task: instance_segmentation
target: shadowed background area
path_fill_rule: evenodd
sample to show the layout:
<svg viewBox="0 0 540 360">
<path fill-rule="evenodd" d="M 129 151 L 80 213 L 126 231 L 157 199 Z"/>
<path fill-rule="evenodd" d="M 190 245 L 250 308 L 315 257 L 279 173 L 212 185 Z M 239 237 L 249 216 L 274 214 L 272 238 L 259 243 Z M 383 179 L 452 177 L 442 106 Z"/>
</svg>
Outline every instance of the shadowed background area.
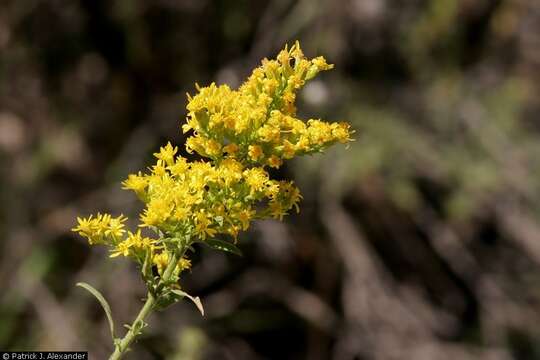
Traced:
<svg viewBox="0 0 540 360">
<path fill-rule="evenodd" d="M 205 85 L 213 81 L 237 87 L 263 57 L 273 57 L 284 44 L 299 39 L 308 57 L 323 55 L 337 67 L 309 83 L 299 96 L 299 116 L 349 121 L 356 130 L 356 141 L 346 150 L 338 146 L 327 153 L 287 163 L 278 175 L 294 178 L 303 193 L 302 212 L 280 221 L 257 222 L 240 240 L 243 258 L 199 248 L 183 284 L 187 291 L 202 298 L 207 313 L 203 319 L 191 303 L 185 302 L 150 317 L 150 326 L 127 359 L 203 359 L 540 359 L 540 2 L 533 0 L 322 0 L 218 1 L 196 0 L 102 0 L 87 1 L 1 0 L 0 8 L 0 350 L 89 350 L 92 359 L 105 359 L 112 349 L 105 316 L 94 298 L 74 284 L 81 280 L 92 284 L 108 298 L 117 324 L 132 322 L 145 290 L 134 265 L 124 259 L 109 260 L 106 248 L 90 247 L 70 230 L 77 216 L 103 211 L 134 216 L 141 208 L 134 195 L 119 188 L 128 173 L 144 169 L 152 160 L 152 153 L 168 140 L 184 148 L 180 125 L 186 114 L 186 92 L 195 93 L 194 82 Z"/>
</svg>

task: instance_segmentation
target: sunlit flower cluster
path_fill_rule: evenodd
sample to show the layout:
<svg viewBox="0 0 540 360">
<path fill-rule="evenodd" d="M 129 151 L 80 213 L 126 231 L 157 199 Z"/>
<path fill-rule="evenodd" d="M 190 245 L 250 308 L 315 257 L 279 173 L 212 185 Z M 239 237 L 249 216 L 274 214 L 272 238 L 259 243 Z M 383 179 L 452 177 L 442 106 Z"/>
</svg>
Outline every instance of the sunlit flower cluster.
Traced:
<svg viewBox="0 0 540 360">
<path fill-rule="evenodd" d="M 349 143 L 352 133 L 347 123 L 330 123 L 315 119 L 304 121 L 296 117 L 295 101 L 298 90 L 321 71 L 333 68 L 321 56 L 308 61 L 297 42 L 291 49 L 286 48 L 279 53 L 276 60 L 265 60 L 238 90 L 231 90 L 227 85 L 202 87 L 197 86 L 198 93 L 189 99 L 187 121 L 182 127 L 184 133 L 192 132 L 186 143 L 187 153 L 195 152 L 207 159 L 192 162 L 177 154 L 179 149 L 169 143 L 154 154 L 156 161 L 147 173 L 130 174 L 123 184 L 123 188 L 133 191 L 146 206 L 140 215 L 140 229 L 134 233 L 124 230 L 125 216 L 114 218 L 107 214 L 78 220 L 78 226 L 72 229 L 88 239 L 90 244 L 105 244 L 111 247 L 111 257 L 127 256 L 142 264 L 149 259 L 160 275 L 164 270 L 172 254 L 180 248 L 185 249 L 195 242 L 204 242 L 214 238 L 236 240 L 240 232 L 248 229 L 253 219 L 275 218 L 280 220 L 293 209 L 299 212 L 300 190 L 290 181 L 280 181 L 269 178 L 268 167 L 279 168 L 287 158 L 319 152 L 336 143 Z M 178 272 L 191 267 L 184 250 L 176 267 Z M 151 229 L 155 236 L 149 238 L 141 233 Z"/>
<path fill-rule="evenodd" d="M 202 240 L 220 235 L 228 235 L 235 239 L 239 232 L 247 229 L 252 219 L 270 217 L 280 218 L 299 202 L 301 195 L 291 182 L 272 180 L 266 170 L 261 167 L 246 167 L 240 162 L 232 158 L 226 158 L 219 162 L 205 161 L 196 161 L 188 162 L 183 156 L 175 156 L 178 150 L 169 143 L 155 154 L 157 160 L 149 174 L 130 175 L 123 184 L 125 189 L 133 190 L 146 205 L 140 217 L 140 226 L 158 230 L 166 234 L 174 234 L 179 237 L 197 238 Z"/>
<path fill-rule="evenodd" d="M 78 232 L 81 236 L 86 237 L 91 245 L 98 244 L 112 243 L 115 244 L 119 242 L 125 232 L 124 227 L 124 222 L 128 219 L 122 215 L 115 218 L 108 214 L 102 214 L 98 213 L 95 217 L 92 215 L 87 218 L 77 218 L 78 222 L 78 226 L 73 229 L 74 231 Z"/>
<path fill-rule="evenodd" d="M 342 122 L 330 123 L 315 119 L 304 121 L 296 117 L 295 101 L 297 93 L 307 81 L 313 78 L 321 71 L 333 68 L 322 56 L 308 61 L 297 42 L 290 50 L 286 48 L 281 51 L 275 60 L 263 60 L 262 66 L 256 68 L 244 84 L 237 90 L 232 90 L 229 86 L 212 84 L 204 88 L 197 87 L 198 92 L 194 97 L 189 96 L 187 123 L 182 126 L 184 133 L 193 130 L 193 135 L 187 139 L 186 146 L 189 152 L 194 151 L 203 156 L 216 160 L 226 157 L 234 158 L 246 164 L 254 166 L 268 166 L 277 168 L 286 160 L 296 156 L 319 152 L 337 142 L 344 143 L 351 142 L 349 124 Z"/>
</svg>

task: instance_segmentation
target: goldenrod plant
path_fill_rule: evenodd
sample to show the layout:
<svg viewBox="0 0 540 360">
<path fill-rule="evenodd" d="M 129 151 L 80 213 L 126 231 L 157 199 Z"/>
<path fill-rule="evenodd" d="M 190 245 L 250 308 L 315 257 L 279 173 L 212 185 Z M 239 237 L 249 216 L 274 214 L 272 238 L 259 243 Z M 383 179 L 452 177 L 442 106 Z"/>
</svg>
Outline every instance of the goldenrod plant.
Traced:
<svg viewBox="0 0 540 360">
<path fill-rule="evenodd" d="M 305 83 L 322 71 L 334 67 L 322 57 L 306 59 L 297 41 L 290 49 L 286 46 L 273 61 L 266 59 L 237 90 L 213 83 L 206 87 L 196 86 L 197 92 L 193 97 L 188 94 L 187 120 L 181 127 L 184 133 L 189 133 L 185 146 L 188 153 L 196 153 L 203 158 L 198 161 L 190 161 L 178 154 L 178 148 L 168 143 L 154 154 L 157 160 L 147 173 L 130 174 L 123 184 L 123 188 L 132 191 L 145 204 L 137 230 L 133 232 L 125 230 L 126 217 L 103 214 L 77 219 L 78 225 L 72 230 L 86 238 L 91 245 L 101 244 L 110 247 L 110 258 L 122 256 L 132 259 L 138 266 L 148 290 L 145 303 L 123 338 L 116 338 L 110 307 L 99 292 L 86 283 L 78 283 L 95 295 L 105 309 L 113 339 L 114 351 L 109 359 L 120 359 L 136 337 L 140 335 L 147 324 L 145 320 L 152 311 L 162 309 L 185 298 L 191 299 L 204 316 L 200 299 L 187 294 L 179 283 L 181 273 L 190 268 L 189 252 L 194 251 L 193 244 L 202 243 L 218 250 L 239 254 L 239 250 L 236 246 L 238 234 L 248 229 L 252 220 L 271 218 L 282 220 L 293 208 L 298 212 L 301 193 L 292 181 L 273 180 L 266 169 L 280 167 L 284 161 L 297 156 L 318 153 L 337 143 L 349 144 L 353 132 L 346 122 L 326 122 L 316 119 L 304 121 L 296 117 L 295 101 L 297 93 Z"/>
</svg>

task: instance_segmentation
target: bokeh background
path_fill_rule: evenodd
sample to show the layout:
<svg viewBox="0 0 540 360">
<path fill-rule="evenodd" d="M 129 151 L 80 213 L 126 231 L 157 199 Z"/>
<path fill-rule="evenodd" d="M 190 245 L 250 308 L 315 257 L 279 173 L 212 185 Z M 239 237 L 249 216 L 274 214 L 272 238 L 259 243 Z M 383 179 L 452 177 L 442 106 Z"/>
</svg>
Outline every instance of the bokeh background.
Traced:
<svg viewBox="0 0 540 360">
<path fill-rule="evenodd" d="M 134 347 L 129 359 L 540 359 L 540 3 L 536 0 L 285 0 L 256 1 L 162 0 L 67 1 L 49 0 L 1 0 L 0 13 L 0 350 L 89 350 L 92 359 L 106 359 L 111 349 L 106 319 L 97 301 L 74 283 L 85 280 L 101 290 L 111 304 L 117 324 L 132 322 L 145 291 L 134 265 L 123 259 L 109 260 L 105 248 L 91 247 L 69 231 L 77 216 L 103 211 L 134 215 L 141 209 L 134 196 L 119 187 L 127 174 L 149 166 L 154 151 L 168 140 L 181 146 L 185 139 L 178 129 L 185 116 L 186 92 L 194 93 L 194 82 L 206 85 L 213 81 L 238 86 L 263 57 L 273 57 L 283 45 L 299 38 L 308 57 L 323 55 L 337 67 L 317 78 L 303 90 L 298 103 L 300 116 L 349 121 L 357 131 L 356 140 L 348 150 L 338 146 L 328 153 L 287 163 L 280 175 L 294 178 L 303 191 L 302 213 L 287 217 L 285 222 L 261 221 L 241 238 L 242 258 L 201 248 L 193 258 L 194 266 L 183 282 L 187 291 L 202 298 L 207 313 L 203 319 L 188 301 L 152 316 L 147 333 Z"/>
</svg>

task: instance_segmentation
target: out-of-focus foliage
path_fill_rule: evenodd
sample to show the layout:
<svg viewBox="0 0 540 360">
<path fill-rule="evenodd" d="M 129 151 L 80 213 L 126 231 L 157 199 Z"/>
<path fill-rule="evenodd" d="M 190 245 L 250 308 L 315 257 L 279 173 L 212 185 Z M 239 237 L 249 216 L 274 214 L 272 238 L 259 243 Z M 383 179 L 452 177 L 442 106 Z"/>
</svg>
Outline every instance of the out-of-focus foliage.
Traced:
<svg viewBox="0 0 540 360">
<path fill-rule="evenodd" d="M 74 1 L 7 0 L 0 3 L 0 230 L 2 237 L 0 258 L 0 349 L 88 349 L 98 360 L 110 352 L 107 321 L 93 300 L 73 285 L 82 280 L 102 288 L 121 324 L 132 320 L 144 290 L 127 262 L 110 262 L 69 233 L 74 215 L 103 209 L 135 215 L 140 209 L 133 198 L 116 189 L 125 174 L 149 166 L 152 154 L 166 140 L 184 143 L 178 124 L 185 115 L 186 92 L 194 93 L 191 84 L 228 83 L 235 88 L 262 57 L 274 55 L 282 44 L 299 38 L 308 57 L 323 54 L 337 69 L 308 83 L 299 95 L 298 114 L 303 119 L 314 113 L 324 118 L 351 121 L 357 140 L 350 148 L 293 162 L 276 171 L 276 177 L 294 177 L 303 189 L 303 211 L 284 223 L 261 223 L 240 241 L 246 255 L 240 259 L 202 250 L 186 280 L 185 289 L 204 298 L 207 317 L 203 320 L 187 305 L 150 318 L 152 331 L 136 345 L 139 358 L 189 359 L 294 359 L 539 359 L 540 280 L 540 128 L 538 119 L 540 72 L 540 3 L 534 0 L 468 1 L 464 0 L 386 1 L 371 0 L 169 1 Z"/>
</svg>

